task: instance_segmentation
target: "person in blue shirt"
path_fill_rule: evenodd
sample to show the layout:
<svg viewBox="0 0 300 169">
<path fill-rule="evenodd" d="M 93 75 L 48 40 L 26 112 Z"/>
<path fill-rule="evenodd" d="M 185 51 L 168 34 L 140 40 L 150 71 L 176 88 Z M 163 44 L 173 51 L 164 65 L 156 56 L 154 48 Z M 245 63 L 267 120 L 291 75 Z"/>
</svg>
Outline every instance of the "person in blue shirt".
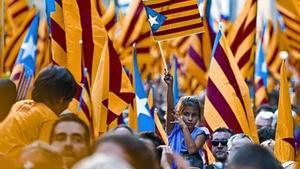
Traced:
<svg viewBox="0 0 300 169">
<path fill-rule="evenodd" d="M 203 117 L 203 106 L 198 98 L 194 96 L 187 96 L 181 97 L 176 107 L 176 111 L 174 108 L 173 97 L 173 77 L 169 73 L 165 73 L 164 80 L 167 85 L 167 117 L 166 128 L 168 136 L 169 144 L 173 152 L 181 154 L 189 163 L 191 167 L 203 168 L 203 161 L 200 153 L 207 138 L 206 132 L 197 126 Z"/>
</svg>

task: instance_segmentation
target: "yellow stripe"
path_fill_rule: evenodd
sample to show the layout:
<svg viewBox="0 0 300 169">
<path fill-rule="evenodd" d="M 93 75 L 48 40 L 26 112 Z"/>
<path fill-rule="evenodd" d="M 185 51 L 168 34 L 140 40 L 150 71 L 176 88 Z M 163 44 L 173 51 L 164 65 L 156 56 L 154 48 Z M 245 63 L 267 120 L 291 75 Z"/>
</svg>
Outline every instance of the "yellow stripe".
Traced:
<svg viewBox="0 0 300 169">
<path fill-rule="evenodd" d="M 55 5 L 56 11 L 52 13 L 51 14 L 52 19 L 55 20 L 56 23 L 63 29 L 65 29 L 64 18 L 62 8 L 56 3 Z"/>
<path fill-rule="evenodd" d="M 192 9 L 194 10 L 190 10 L 176 13 L 172 14 L 165 15 L 167 18 L 167 20 L 174 19 L 181 17 L 188 16 L 192 15 L 199 14 L 199 19 L 200 17 L 200 15 L 198 9 Z"/>
<path fill-rule="evenodd" d="M 185 64 L 189 66 L 186 67 L 188 73 L 189 73 L 194 77 L 196 78 L 199 83 L 201 83 L 201 85 L 206 87 L 207 86 L 207 82 L 208 78 L 207 73 L 203 71 L 199 67 L 188 55 L 185 59 Z"/>
<path fill-rule="evenodd" d="M 147 0 L 142 2 L 146 5 L 150 5 L 154 4 L 161 3 L 169 1 L 170 0 Z M 159 1 L 159 2 L 158 3 L 158 1 Z"/>
<path fill-rule="evenodd" d="M 190 0 L 191 1 L 186 1 L 178 3 L 172 4 L 168 6 L 166 6 L 162 8 L 155 8 L 152 10 L 154 10 L 159 13 L 165 11 L 179 8 L 193 5 L 195 5 L 198 3 L 193 2 Z M 198 12 L 199 14 L 199 11 Z"/>
<path fill-rule="evenodd" d="M 161 26 L 157 32 L 163 31 L 166 30 L 171 30 L 173 29 L 182 27 L 191 25 L 201 23 L 201 20 L 198 18 L 194 19 L 181 22 L 174 23 L 166 25 Z"/>
<path fill-rule="evenodd" d="M 52 40 L 52 57 L 55 62 L 59 65 L 66 67 L 67 65 L 67 59 L 65 51 L 64 51 L 56 41 Z"/>
<path fill-rule="evenodd" d="M 247 26 L 249 25 L 251 21 L 256 20 L 257 15 L 256 2 L 252 7 L 251 5 L 251 9 L 250 9 L 246 19 L 246 22 L 245 22 Z"/>
<path fill-rule="evenodd" d="M 226 125 L 226 124 L 223 119 L 214 107 L 208 98 L 206 96 L 205 100 L 204 111 L 204 116 L 206 121 L 210 127 L 213 131 L 220 127 L 230 128 Z"/>
<path fill-rule="evenodd" d="M 254 43 L 252 42 L 254 41 L 255 29 L 241 42 L 243 43 L 239 44 L 238 48 L 235 55 L 235 58 L 238 62 L 244 54 L 249 50 L 247 49 L 251 49 Z"/>
<path fill-rule="evenodd" d="M 171 39 L 171 38 L 184 36 L 192 34 L 197 34 L 204 31 L 203 27 L 199 27 L 199 28 L 192 29 L 183 31 L 176 33 L 170 34 L 159 36 L 154 36 L 154 39 L 157 40 L 164 40 Z"/>
</svg>

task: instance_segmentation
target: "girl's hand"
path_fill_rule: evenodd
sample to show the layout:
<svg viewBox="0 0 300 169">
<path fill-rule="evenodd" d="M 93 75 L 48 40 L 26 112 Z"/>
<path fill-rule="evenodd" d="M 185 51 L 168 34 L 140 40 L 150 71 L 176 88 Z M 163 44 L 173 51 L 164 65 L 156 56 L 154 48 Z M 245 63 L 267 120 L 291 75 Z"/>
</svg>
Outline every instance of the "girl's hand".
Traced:
<svg viewBox="0 0 300 169">
<path fill-rule="evenodd" d="M 169 86 L 173 86 L 173 79 L 172 75 L 168 72 L 165 71 L 164 74 L 164 79 L 165 83 Z"/>
<path fill-rule="evenodd" d="M 181 116 L 177 113 L 173 114 L 173 115 L 175 119 L 175 121 L 171 123 L 178 123 L 181 127 L 182 128 L 186 128 L 187 126 L 184 121 L 183 122 L 182 116 Z"/>
</svg>

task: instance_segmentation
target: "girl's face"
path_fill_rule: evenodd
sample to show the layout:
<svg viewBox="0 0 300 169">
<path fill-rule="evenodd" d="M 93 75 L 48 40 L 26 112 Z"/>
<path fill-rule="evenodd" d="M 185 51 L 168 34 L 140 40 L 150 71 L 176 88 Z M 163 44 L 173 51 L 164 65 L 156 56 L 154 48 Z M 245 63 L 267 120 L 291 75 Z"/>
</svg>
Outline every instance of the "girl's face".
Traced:
<svg viewBox="0 0 300 169">
<path fill-rule="evenodd" d="M 186 106 L 183 111 L 182 116 L 183 120 L 187 126 L 189 130 L 193 130 L 199 119 L 199 111 L 197 107 L 193 106 Z"/>
</svg>

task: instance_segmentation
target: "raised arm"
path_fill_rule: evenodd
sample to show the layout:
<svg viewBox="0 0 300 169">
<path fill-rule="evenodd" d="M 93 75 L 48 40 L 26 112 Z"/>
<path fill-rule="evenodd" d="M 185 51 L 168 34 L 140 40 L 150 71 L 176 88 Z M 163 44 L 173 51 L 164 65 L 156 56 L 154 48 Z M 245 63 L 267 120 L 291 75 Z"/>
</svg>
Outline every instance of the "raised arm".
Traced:
<svg viewBox="0 0 300 169">
<path fill-rule="evenodd" d="M 165 72 L 164 76 L 164 80 L 167 85 L 167 113 L 166 126 L 166 130 L 168 135 L 170 134 L 174 126 L 174 124 L 172 123 L 175 119 L 174 118 L 174 109 L 173 92 L 173 78 L 171 74 Z"/>
</svg>

